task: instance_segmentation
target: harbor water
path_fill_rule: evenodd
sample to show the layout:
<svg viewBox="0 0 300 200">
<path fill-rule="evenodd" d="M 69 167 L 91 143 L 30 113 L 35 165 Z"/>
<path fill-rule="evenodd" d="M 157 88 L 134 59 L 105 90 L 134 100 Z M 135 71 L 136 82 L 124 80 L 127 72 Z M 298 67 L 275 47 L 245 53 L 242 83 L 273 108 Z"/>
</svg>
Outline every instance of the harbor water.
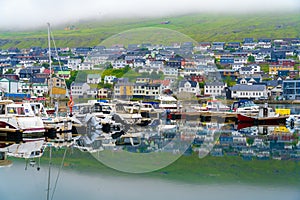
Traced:
<svg viewBox="0 0 300 200">
<path fill-rule="evenodd" d="M 235 199 L 250 200 L 254 199 L 273 200 L 300 200 L 300 195 L 299 188 L 293 187 L 288 187 L 284 185 L 280 186 L 262 186 L 241 184 L 237 183 L 227 184 L 221 184 L 217 183 L 209 184 L 193 184 L 174 181 L 169 181 L 158 179 L 133 177 L 129 176 L 125 177 L 121 177 L 110 175 L 104 175 L 100 173 L 102 172 L 91 174 L 69 171 L 62 171 L 54 194 L 53 199 L 64 200 L 69 199 L 78 200 L 87 199 L 91 200 L 106 199 L 114 200 L 128 199 L 135 200 L 142 199 L 146 200 L 161 199 L 170 199 L 174 200 L 187 199 L 197 199 L 214 200 L 219 199 L 230 200 Z M 10 167 L 0 169 L 0 195 L 2 200 L 17 200 L 46 199 L 47 187 L 47 176 L 48 172 L 46 167 L 42 167 L 39 172 L 34 168 L 28 168 L 25 172 L 23 163 L 17 162 Z M 57 169 L 53 168 L 53 174 L 57 174 Z M 53 177 L 53 182 L 56 180 Z"/>
</svg>

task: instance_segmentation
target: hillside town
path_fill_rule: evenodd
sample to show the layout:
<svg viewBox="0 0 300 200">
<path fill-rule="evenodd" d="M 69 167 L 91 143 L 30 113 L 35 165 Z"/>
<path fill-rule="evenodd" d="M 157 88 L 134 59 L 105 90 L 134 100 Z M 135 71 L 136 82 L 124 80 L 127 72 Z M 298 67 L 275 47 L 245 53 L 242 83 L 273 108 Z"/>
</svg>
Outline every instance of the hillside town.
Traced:
<svg viewBox="0 0 300 200">
<path fill-rule="evenodd" d="M 218 98 L 235 99 L 274 100 L 300 100 L 299 60 L 300 56 L 300 39 L 290 38 L 280 39 L 258 38 L 246 38 L 241 42 L 203 42 L 199 43 L 187 42 L 168 45 L 144 44 L 131 44 L 126 47 L 124 45 L 118 44 L 108 47 L 103 46 L 51 49 L 51 70 L 49 66 L 48 48 L 34 47 L 23 49 L 13 47 L 0 50 L 0 86 L 2 96 L 13 98 L 44 97 L 49 96 L 50 88 L 64 88 L 68 87 L 73 98 L 128 98 L 157 99 L 160 94 L 177 94 L 181 92 L 189 93 L 197 97 L 208 97 L 213 96 Z M 103 72 L 108 69 L 123 72 L 116 75 Z M 53 94 L 64 94 L 57 89 Z M 82 71 L 85 76 L 78 77 Z M 53 78 L 50 83 L 50 73 Z M 130 71 L 134 73 L 126 73 Z"/>
</svg>

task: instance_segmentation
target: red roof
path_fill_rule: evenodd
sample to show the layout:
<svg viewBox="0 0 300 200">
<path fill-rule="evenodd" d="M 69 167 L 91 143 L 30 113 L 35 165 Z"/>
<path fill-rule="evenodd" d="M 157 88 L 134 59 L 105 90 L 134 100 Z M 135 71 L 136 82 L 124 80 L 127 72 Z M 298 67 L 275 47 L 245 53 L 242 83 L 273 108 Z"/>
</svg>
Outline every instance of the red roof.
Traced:
<svg viewBox="0 0 300 200">
<path fill-rule="evenodd" d="M 43 73 L 48 74 L 50 74 L 50 69 L 45 69 Z"/>
</svg>

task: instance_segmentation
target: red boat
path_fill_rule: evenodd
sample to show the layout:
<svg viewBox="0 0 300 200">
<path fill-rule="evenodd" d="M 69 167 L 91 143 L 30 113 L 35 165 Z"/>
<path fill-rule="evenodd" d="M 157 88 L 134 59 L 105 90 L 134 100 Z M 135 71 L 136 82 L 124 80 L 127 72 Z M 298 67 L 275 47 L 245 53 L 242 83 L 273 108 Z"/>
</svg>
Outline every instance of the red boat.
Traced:
<svg viewBox="0 0 300 200">
<path fill-rule="evenodd" d="M 276 125 L 285 124 L 288 117 L 287 115 L 280 116 L 280 115 L 275 113 L 272 109 L 273 108 L 265 107 L 264 108 L 260 108 L 258 115 L 252 115 L 238 114 L 237 116 L 239 124 L 240 123 L 244 123 L 256 125 Z"/>
</svg>

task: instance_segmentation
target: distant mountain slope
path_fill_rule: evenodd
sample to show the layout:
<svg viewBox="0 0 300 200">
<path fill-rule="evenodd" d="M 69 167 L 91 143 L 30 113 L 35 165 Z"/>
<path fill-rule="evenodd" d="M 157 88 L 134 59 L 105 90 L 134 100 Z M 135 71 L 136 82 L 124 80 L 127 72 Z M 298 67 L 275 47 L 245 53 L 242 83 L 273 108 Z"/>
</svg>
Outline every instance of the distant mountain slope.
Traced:
<svg viewBox="0 0 300 200">
<path fill-rule="evenodd" d="M 178 31 L 187 35 L 198 42 L 205 41 L 242 41 L 243 38 L 247 37 L 260 38 L 258 37 L 281 38 L 300 37 L 300 13 L 285 14 L 280 14 L 223 15 L 196 14 L 173 17 L 168 17 L 153 19 L 135 19 L 113 20 L 100 22 L 98 21 L 83 22 L 77 24 L 65 25 L 65 27 L 54 27 L 53 32 L 57 46 L 61 47 L 92 46 L 98 45 L 102 41 L 115 34 L 131 29 L 143 27 L 156 27 L 167 28 Z M 15 47 L 24 48 L 32 46 L 47 46 L 47 28 L 45 23 L 45 30 L 26 31 L 20 32 L 0 31 L 0 48 L 4 48 Z"/>
</svg>

